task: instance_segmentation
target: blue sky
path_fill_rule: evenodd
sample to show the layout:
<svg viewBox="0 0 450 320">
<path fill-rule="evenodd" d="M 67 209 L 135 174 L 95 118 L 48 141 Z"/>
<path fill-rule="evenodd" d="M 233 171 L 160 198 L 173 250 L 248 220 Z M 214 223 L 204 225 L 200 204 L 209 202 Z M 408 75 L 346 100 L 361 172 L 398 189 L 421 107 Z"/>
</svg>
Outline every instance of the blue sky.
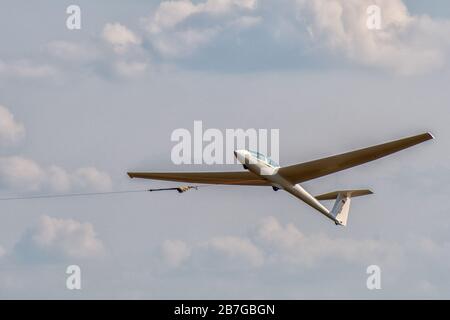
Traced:
<svg viewBox="0 0 450 320">
<path fill-rule="evenodd" d="M 202 120 L 206 128 L 247 128 L 280 129 L 280 165 L 302 162 L 430 130 L 436 135 L 436 140 L 369 164 L 303 184 L 313 195 L 343 188 L 371 188 L 376 195 L 353 200 L 348 227 L 340 229 L 288 194 L 257 187 L 213 187 L 180 195 L 169 193 L 120 195 L 99 197 L 0 202 L 0 298 L 442 298 L 449 298 L 449 245 L 448 130 L 450 26 L 450 7 L 447 1 L 296 1 L 292 0 L 184 1 L 134 1 L 78 1 L 82 14 L 82 30 L 70 31 L 65 27 L 67 1 L 52 2 L 0 1 L 0 163 L 0 191 L 2 196 L 70 192 L 88 192 L 173 186 L 166 182 L 130 181 L 125 173 L 130 170 L 200 170 L 201 166 L 178 167 L 171 163 L 171 132 L 178 128 L 192 129 L 194 120 Z M 66 266 L 73 264 L 81 265 L 83 289 L 75 292 L 65 289 Z M 383 19 L 381 31 L 370 31 L 364 26 L 367 5 L 379 4 Z M 378 264 L 382 271 L 382 289 L 373 291 L 366 289 L 366 266 Z M 215 166 L 207 170 L 241 170 L 238 165 Z"/>
</svg>

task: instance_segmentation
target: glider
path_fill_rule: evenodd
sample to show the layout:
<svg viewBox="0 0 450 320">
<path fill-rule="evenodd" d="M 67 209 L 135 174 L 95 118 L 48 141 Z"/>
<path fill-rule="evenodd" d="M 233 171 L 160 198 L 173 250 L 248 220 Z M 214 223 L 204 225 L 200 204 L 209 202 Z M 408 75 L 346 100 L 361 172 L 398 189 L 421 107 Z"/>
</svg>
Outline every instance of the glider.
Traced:
<svg viewBox="0 0 450 320">
<path fill-rule="evenodd" d="M 346 226 L 350 206 L 351 198 L 372 194 L 371 190 L 340 190 L 320 195 L 314 197 L 303 188 L 300 183 L 327 175 L 369 162 L 383 157 L 434 138 L 429 132 L 378 145 L 333 156 L 289 166 L 281 167 L 267 157 L 260 153 L 247 150 L 235 150 L 234 155 L 243 166 L 246 171 L 230 172 L 128 172 L 129 178 L 137 178 L 206 184 L 238 185 L 253 186 L 270 186 L 276 191 L 281 189 L 286 191 L 315 209 L 330 219 L 337 225 Z M 324 200 L 335 200 L 334 205 L 330 211 L 319 201 Z M 176 190 L 183 192 L 196 187 L 188 186 Z"/>
</svg>

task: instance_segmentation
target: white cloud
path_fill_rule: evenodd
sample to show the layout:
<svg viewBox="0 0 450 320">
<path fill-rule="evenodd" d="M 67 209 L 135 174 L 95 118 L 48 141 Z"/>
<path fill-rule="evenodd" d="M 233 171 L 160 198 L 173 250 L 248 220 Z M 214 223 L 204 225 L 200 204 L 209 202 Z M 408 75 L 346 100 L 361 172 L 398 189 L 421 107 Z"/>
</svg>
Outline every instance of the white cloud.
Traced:
<svg viewBox="0 0 450 320">
<path fill-rule="evenodd" d="M 150 52 L 146 51 L 141 45 L 142 39 L 122 24 L 116 23 L 107 23 L 102 30 L 100 37 L 104 42 L 92 41 L 77 42 L 61 41 L 55 41 L 48 43 L 45 47 L 45 52 L 53 58 L 57 58 L 56 63 L 69 74 L 81 70 L 95 73 L 97 75 L 130 78 L 145 75 L 150 66 Z"/>
<path fill-rule="evenodd" d="M 74 43 L 63 41 L 55 41 L 48 44 L 46 50 L 50 56 L 58 58 L 57 65 L 40 64 L 26 60 L 0 62 L 0 73 L 11 77 L 32 78 L 50 77 L 59 74 L 59 67 L 75 71 L 81 68 L 88 68 L 98 74 L 125 77 L 133 77 L 144 75 L 150 66 L 149 62 L 155 52 L 165 59 L 172 59 L 188 63 L 195 54 L 211 49 L 212 55 L 205 55 L 220 67 L 226 64 L 228 60 L 235 65 L 238 60 L 254 69 L 272 67 L 266 63 L 269 56 L 273 61 L 273 67 L 287 64 L 286 58 L 295 60 L 292 65 L 301 66 L 304 58 L 325 59 L 330 56 L 338 63 L 350 63 L 382 69 L 405 75 L 425 73 L 446 66 L 450 52 L 450 20 L 431 18 L 425 15 L 414 15 L 409 12 L 402 0 L 294 0 L 259 2 L 255 0 L 206 0 L 200 1 L 176 0 L 172 1 L 162 1 L 148 17 L 143 19 L 145 35 L 152 49 L 148 50 L 139 34 L 132 31 L 125 25 L 115 22 L 106 24 L 100 34 L 105 43 Z M 366 25 L 368 17 L 367 8 L 374 3 L 381 8 L 381 30 L 369 30 Z M 219 55 L 216 49 L 227 46 L 227 57 Z M 292 53 L 294 49 L 299 51 L 298 59 Z M 70 61 L 71 65 L 63 65 L 62 61 Z M 217 65 L 208 61 L 207 65 L 213 67 Z M 241 51 L 247 53 L 239 59 Z M 72 62 L 80 62 L 77 67 Z"/>
<path fill-rule="evenodd" d="M 217 270 L 230 267 L 236 269 L 251 267 L 255 268 L 303 270 L 326 265 L 332 260 L 332 263 L 361 264 L 369 265 L 375 263 L 387 266 L 397 266 L 402 263 L 405 249 L 398 244 L 378 240 L 345 238 L 346 237 L 334 238 L 322 233 L 304 234 L 292 224 L 282 225 L 275 217 L 266 217 L 246 236 L 224 236 L 214 237 L 204 242 L 189 247 L 185 242 L 165 242 L 163 246 L 165 254 L 165 261 L 171 261 L 173 266 L 178 266 L 189 257 L 191 262 L 190 266 L 198 266 L 199 260 L 203 268 L 211 263 L 213 269 Z M 442 249 L 435 249 L 436 244 L 432 244 L 422 241 L 422 247 L 427 248 L 420 252 L 427 254 L 431 252 L 441 252 Z"/>
<path fill-rule="evenodd" d="M 32 160 L 17 156 L 12 156 L 8 157 L 0 157 L 0 185 L 2 188 L 15 189 L 35 190 L 39 189 L 46 177 L 45 171 L 36 163 Z"/>
<path fill-rule="evenodd" d="M 49 183 L 50 190 L 54 190 L 60 192 L 69 192 L 72 186 L 72 179 L 69 173 L 68 173 L 63 169 L 57 166 L 50 166 L 47 171 L 48 185 Z M 44 176 L 41 180 L 42 181 L 46 180 Z"/>
<path fill-rule="evenodd" d="M 45 46 L 47 53 L 53 57 L 56 57 L 60 66 L 69 73 L 81 70 L 93 72 L 98 75 L 110 75 L 127 78 L 138 77 L 146 74 L 150 66 L 150 53 L 144 50 L 140 45 L 141 39 L 125 27 L 116 23 L 114 24 L 106 24 L 101 35 L 103 39 L 108 45 L 106 46 L 100 43 L 87 41 L 82 43 L 69 42 L 65 41 L 57 41 L 51 42 Z"/>
<path fill-rule="evenodd" d="M 15 253 L 25 259 L 32 259 L 34 258 L 45 261 L 50 260 L 95 258 L 101 256 L 104 252 L 104 247 L 101 241 L 97 237 L 92 224 L 88 223 L 83 223 L 70 219 L 63 219 L 53 218 L 46 215 L 40 217 L 37 225 L 26 232 L 15 247 Z"/>
<path fill-rule="evenodd" d="M 80 168 L 73 172 L 70 177 L 73 182 L 74 187 L 77 189 L 86 190 L 105 191 L 110 190 L 112 186 L 112 182 L 110 177 L 107 173 L 99 171 L 99 170 L 93 167 L 86 167 L 84 168 Z"/>
<path fill-rule="evenodd" d="M 286 47 L 280 45 L 280 41 L 287 41 L 298 48 L 299 52 L 307 52 L 311 55 L 319 52 L 327 56 L 342 57 L 345 61 L 387 70 L 404 75 L 425 73 L 445 66 L 450 50 L 450 20 L 435 20 L 425 15 L 411 15 L 402 0 L 306 0 L 266 1 L 259 6 L 257 1 L 210 0 L 196 3 L 188 1 L 163 1 L 145 22 L 149 40 L 155 49 L 164 57 L 185 59 L 214 40 L 227 41 L 234 37 L 241 47 L 254 42 L 240 39 L 240 35 L 229 33 L 232 37 L 218 37 L 225 32 L 257 27 L 264 33 L 266 38 L 260 50 L 278 51 Z M 375 4 L 381 8 L 381 30 L 370 30 L 367 26 L 367 7 Z"/>
<path fill-rule="evenodd" d="M 257 5 L 257 0 L 208 0 L 205 2 L 195 4 L 189 0 L 182 0 L 180 1 L 163 1 L 148 22 L 148 28 L 151 33 L 158 33 L 173 28 L 184 21 L 191 16 L 201 14 L 215 15 L 217 16 L 229 13 L 235 10 L 245 9 L 248 10 L 254 10 Z"/>
<path fill-rule="evenodd" d="M 0 105 L 0 145 L 5 146 L 14 144 L 21 140 L 25 135 L 25 128 L 23 124 L 18 122 L 14 119 L 14 115 L 4 106 Z"/>
<path fill-rule="evenodd" d="M 157 51 L 164 56 L 175 57 L 183 57 L 192 53 L 212 40 L 220 33 L 230 27 L 239 28 L 247 28 L 257 25 L 260 21 L 262 17 L 256 17 L 248 16 L 248 12 L 254 11 L 257 7 L 257 0 L 210 0 L 195 4 L 189 0 L 182 0 L 180 1 L 163 1 L 156 10 L 145 22 L 146 28 L 149 33 L 149 39 Z M 188 19 L 204 16 L 209 17 L 209 23 L 203 26 L 197 25 L 183 25 Z"/>
<path fill-rule="evenodd" d="M 47 167 L 43 167 L 33 160 L 25 157 L 15 155 L 13 156 L 0 156 L 0 189 L 9 189 L 21 192 L 25 192 L 41 190 L 45 190 L 57 192 L 78 191 L 109 191 L 112 187 L 112 180 L 108 174 L 100 171 L 93 167 L 87 167 L 79 168 L 71 172 L 54 165 Z M 12 114 L 4 107 L 0 105 L 0 145 L 5 145 L 14 143 L 21 139 L 25 134 L 25 127 L 20 123 L 16 122 Z"/>
<path fill-rule="evenodd" d="M 213 269 L 217 269 L 229 267 L 236 269 L 250 267 L 261 267 L 264 263 L 264 252 L 259 248 L 249 239 L 244 237 L 228 236 L 213 237 L 205 242 L 198 243 L 192 246 L 183 241 L 177 240 L 165 240 L 161 246 L 162 258 L 163 263 L 173 268 L 179 267 L 188 262 L 190 266 L 198 266 L 199 261 L 202 268 L 209 267 Z"/>
<path fill-rule="evenodd" d="M 111 189 L 112 185 L 112 181 L 108 174 L 91 167 L 77 169 L 73 172 L 69 172 L 57 166 L 51 166 L 47 168 L 41 166 L 33 160 L 18 156 L 9 156 L 7 157 L 0 157 L 0 188 L 11 189 L 20 192 L 25 192 L 42 190 L 46 190 L 54 192 L 81 191 L 107 191 Z"/>
<path fill-rule="evenodd" d="M 18 60 L 5 62 L 5 61 L 0 60 L 0 75 L 4 75 L 9 77 L 29 79 L 45 78 L 52 77 L 56 76 L 58 72 L 53 66 L 46 64 L 37 64 L 32 61 L 28 60 Z"/>
<path fill-rule="evenodd" d="M 262 23 L 263 21 L 262 17 L 258 16 L 243 16 L 235 19 L 236 20 L 231 21 L 231 25 L 236 28 L 241 29 L 251 28 L 257 26 L 257 25 Z"/>
<path fill-rule="evenodd" d="M 240 9 L 254 10 L 257 6 L 258 0 L 209 0 L 204 3 L 201 3 L 197 5 L 201 11 L 210 13 L 215 14 L 220 14 L 227 13 L 233 10 Z"/>
<path fill-rule="evenodd" d="M 161 3 L 156 11 L 149 20 L 148 28 L 151 33 L 158 33 L 163 31 L 163 30 L 172 28 L 181 22 L 194 13 L 198 12 L 197 6 L 190 1 L 163 1 Z"/>
<path fill-rule="evenodd" d="M 45 46 L 45 50 L 52 56 L 62 60 L 73 61 L 90 61 L 94 60 L 99 57 L 100 53 L 98 49 L 93 46 L 78 43 L 74 42 L 62 41 L 53 41 Z"/>
<path fill-rule="evenodd" d="M 126 27 L 118 23 L 109 23 L 104 26 L 102 33 L 102 38 L 108 43 L 113 46 L 115 52 L 121 54 L 125 53 L 129 48 L 131 46 L 141 45 L 142 41 L 139 37 Z"/>
<path fill-rule="evenodd" d="M 174 268 L 178 267 L 191 256 L 191 251 L 189 247 L 185 242 L 178 240 L 166 240 L 162 245 L 162 249 L 161 247 L 163 261 L 170 267 Z"/>
<path fill-rule="evenodd" d="M 135 77 L 143 75 L 148 70 L 149 66 L 150 65 L 146 62 L 138 61 L 130 61 L 120 60 L 114 63 L 116 73 L 122 76 L 129 77 Z"/>
<path fill-rule="evenodd" d="M 449 52 L 450 42 L 450 21 L 441 20 L 435 21 L 427 16 L 415 16 L 410 14 L 401 0 L 343 0 L 296 0 L 297 6 L 297 16 L 299 20 L 307 25 L 313 36 L 313 42 L 326 47 L 336 54 L 343 54 L 349 59 L 365 65 L 389 69 L 401 74 L 411 74 L 427 72 L 443 66 Z M 374 4 L 378 5 L 381 10 L 382 21 L 380 30 L 371 30 L 365 25 L 368 18 L 366 11 L 369 6 Z"/>
<path fill-rule="evenodd" d="M 200 47 L 208 43 L 218 34 L 219 30 L 218 28 L 197 29 L 193 28 L 186 28 L 188 29 L 179 30 L 172 32 L 159 34 L 152 37 L 152 44 L 158 52 L 164 56 L 177 58 L 192 54 L 194 52 Z"/>
<path fill-rule="evenodd" d="M 385 243 L 381 241 L 371 240 L 358 240 L 347 238 L 332 238 L 325 234 L 320 233 L 316 234 L 306 235 L 299 231 L 293 224 L 281 225 L 278 220 L 273 217 L 269 217 L 262 220 L 256 231 L 255 242 L 270 252 L 271 263 L 284 263 L 306 267 L 310 267 L 323 262 L 328 259 L 335 259 L 350 262 L 362 261 L 367 262 L 373 261 L 384 262 L 392 262 L 401 257 L 401 250 L 398 245 Z"/>
<path fill-rule="evenodd" d="M 233 262 L 235 261 L 242 262 L 251 266 L 256 267 L 261 266 L 264 262 L 264 256 L 262 251 L 248 239 L 239 237 L 229 236 L 225 237 L 217 237 L 212 239 L 208 241 L 207 245 L 208 249 L 212 250 L 216 253 L 223 255 L 228 258 Z"/>
</svg>

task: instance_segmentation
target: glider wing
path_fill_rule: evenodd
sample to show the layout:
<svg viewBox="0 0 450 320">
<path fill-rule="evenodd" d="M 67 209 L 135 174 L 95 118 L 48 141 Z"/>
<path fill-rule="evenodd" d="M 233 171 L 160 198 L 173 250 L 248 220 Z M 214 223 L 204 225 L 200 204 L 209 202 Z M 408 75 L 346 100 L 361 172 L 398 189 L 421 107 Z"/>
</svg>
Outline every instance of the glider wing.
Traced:
<svg viewBox="0 0 450 320">
<path fill-rule="evenodd" d="M 286 179 L 293 183 L 298 183 L 320 177 L 369 162 L 383 157 L 434 138 L 431 133 L 424 133 L 419 135 L 414 136 L 394 141 L 342 154 L 316 160 L 303 163 L 280 168 L 278 173 Z"/>
<path fill-rule="evenodd" d="M 166 172 L 159 173 L 155 172 L 129 172 L 128 174 L 130 178 L 139 178 L 157 180 L 161 180 L 181 182 L 194 183 L 212 184 L 235 185 L 265 186 L 271 185 L 268 181 L 248 171 L 243 171 L 241 172 Z"/>
</svg>

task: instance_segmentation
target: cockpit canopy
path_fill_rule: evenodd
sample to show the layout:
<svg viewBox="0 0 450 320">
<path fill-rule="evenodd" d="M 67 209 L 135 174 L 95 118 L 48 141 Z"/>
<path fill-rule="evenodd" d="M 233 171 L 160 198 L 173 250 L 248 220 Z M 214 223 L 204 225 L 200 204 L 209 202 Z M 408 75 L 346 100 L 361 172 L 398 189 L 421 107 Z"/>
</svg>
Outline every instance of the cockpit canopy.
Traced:
<svg viewBox="0 0 450 320">
<path fill-rule="evenodd" d="M 253 156 L 258 159 L 263 161 L 274 167 L 279 167 L 279 164 L 274 161 L 270 158 L 261 153 L 249 150 L 248 152 Z"/>
</svg>

